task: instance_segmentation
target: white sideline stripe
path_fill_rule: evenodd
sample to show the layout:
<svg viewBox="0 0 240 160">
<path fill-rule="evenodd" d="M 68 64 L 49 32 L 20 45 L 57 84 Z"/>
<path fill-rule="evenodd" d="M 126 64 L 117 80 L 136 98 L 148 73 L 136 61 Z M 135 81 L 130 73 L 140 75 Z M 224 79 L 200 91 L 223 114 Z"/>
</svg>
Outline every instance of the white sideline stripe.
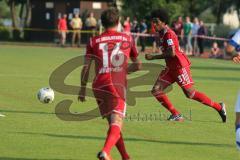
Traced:
<svg viewBox="0 0 240 160">
<path fill-rule="evenodd" d="M 4 117 L 6 116 L 0 113 L 0 117 Z"/>
</svg>

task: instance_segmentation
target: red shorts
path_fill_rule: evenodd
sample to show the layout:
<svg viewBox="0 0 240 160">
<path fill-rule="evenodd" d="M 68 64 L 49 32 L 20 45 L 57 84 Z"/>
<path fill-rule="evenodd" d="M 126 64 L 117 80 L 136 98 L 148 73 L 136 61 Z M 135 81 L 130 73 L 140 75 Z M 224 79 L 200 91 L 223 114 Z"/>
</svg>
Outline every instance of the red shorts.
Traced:
<svg viewBox="0 0 240 160">
<path fill-rule="evenodd" d="M 191 88 L 194 83 L 191 74 L 190 67 L 185 67 L 180 69 L 174 70 L 167 68 L 160 73 L 159 78 L 160 81 L 166 83 L 166 85 L 169 85 L 175 83 L 173 82 L 177 82 L 180 87 L 185 88 Z"/>
<path fill-rule="evenodd" d="M 125 93 L 124 88 L 122 87 L 118 87 L 111 85 L 107 85 L 109 86 L 100 87 L 96 88 L 96 87 L 93 89 L 94 95 L 96 99 L 102 117 L 107 117 L 105 116 L 109 115 L 113 113 L 116 113 L 124 117 L 126 112 Z"/>
</svg>

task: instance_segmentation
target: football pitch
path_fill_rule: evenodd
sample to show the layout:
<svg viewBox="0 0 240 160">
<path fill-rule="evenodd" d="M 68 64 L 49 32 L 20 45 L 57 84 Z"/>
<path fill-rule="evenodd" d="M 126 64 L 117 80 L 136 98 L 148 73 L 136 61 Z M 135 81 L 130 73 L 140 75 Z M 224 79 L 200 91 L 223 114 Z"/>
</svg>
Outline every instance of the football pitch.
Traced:
<svg viewBox="0 0 240 160">
<path fill-rule="evenodd" d="M 67 61 L 73 58 L 84 54 L 85 49 L 38 47 L 14 46 L 2 45 L 0 48 L 0 113 L 5 115 L 5 117 L 0 117 L 0 160 L 92 160 L 96 159 L 96 154 L 103 146 L 107 129 L 107 123 L 99 117 L 91 120 L 86 121 L 72 120 L 74 119 L 63 120 L 56 116 L 55 111 L 56 105 L 61 101 L 65 99 L 69 99 L 73 101 L 70 111 L 75 114 L 84 112 L 96 108 L 96 103 L 93 97 L 87 97 L 86 103 L 81 103 L 76 100 L 78 96 L 55 92 L 55 101 L 51 104 L 42 104 L 37 100 L 36 95 L 38 90 L 43 87 L 49 86 L 49 78 L 54 70 Z M 231 61 L 192 58 L 192 73 L 196 88 L 218 102 L 224 101 L 227 106 L 228 119 L 226 124 L 222 123 L 217 112 L 212 109 L 190 100 L 185 97 L 181 90 L 177 85 L 173 85 L 173 90 L 169 92 L 169 96 L 175 106 L 185 115 L 186 119 L 183 123 L 170 122 L 166 121 L 166 117 L 170 114 L 152 97 L 145 97 L 138 98 L 136 93 L 136 104 L 133 106 L 129 105 L 127 111 L 128 115 L 124 125 L 123 132 L 127 149 L 133 160 L 236 160 L 240 160 L 240 152 L 237 151 L 235 146 L 234 109 L 238 91 L 240 88 L 240 65 L 233 64 Z M 146 90 L 151 90 L 151 85 L 145 85 L 144 82 L 149 78 L 153 83 L 159 73 L 157 72 L 148 76 L 144 76 L 132 90 L 139 91 Z M 75 86 L 79 86 L 80 82 L 80 66 L 70 73 L 64 82 L 69 85 Z M 115 147 L 111 153 L 114 160 L 120 160 L 120 157 Z M 129 77 L 140 76 L 146 72 L 134 73 Z M 163 60 L 155 60 L 150 63 L 164 64 Z M 142 61 L 145 62 L 141 54 Z"/>
</svg>

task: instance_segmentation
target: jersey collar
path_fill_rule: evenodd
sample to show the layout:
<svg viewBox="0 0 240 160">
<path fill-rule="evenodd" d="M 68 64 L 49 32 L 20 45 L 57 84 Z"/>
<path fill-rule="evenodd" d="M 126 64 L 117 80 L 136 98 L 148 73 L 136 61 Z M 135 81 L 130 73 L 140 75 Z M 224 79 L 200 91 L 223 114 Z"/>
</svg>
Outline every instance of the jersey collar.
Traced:
<svg viewBox="0 0 240 160">
<path fill-rule="evenodd" d="M 167 32 L 169 28 L 170 27 L 166 26 L 160 31 L 159 30 L 159 34 L 164 36 Z"/>
<path fill-rule="evenodd" d="M 117 30 L 113 29 L 108 29 L 104 32 L 109 33 L 113 33 L 117 32 Z"/>
</svg>

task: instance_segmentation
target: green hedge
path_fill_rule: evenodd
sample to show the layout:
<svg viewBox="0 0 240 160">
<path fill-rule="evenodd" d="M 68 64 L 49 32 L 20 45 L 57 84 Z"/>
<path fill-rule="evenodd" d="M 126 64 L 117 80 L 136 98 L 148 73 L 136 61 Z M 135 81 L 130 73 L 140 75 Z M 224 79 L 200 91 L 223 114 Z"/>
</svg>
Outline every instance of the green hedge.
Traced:
<svg viewBox="0 0 240 160">
<path fill-rule="evenodd" d="M 217 37 L 221 37 L 226 38 L 230 35 L 229 34 L 232 30 L 230 27 L 222 24 L 218 25 L 217 25 L 214 30 L 214 35 Z"/>
<path fill-rule="evenodd" d="M 11 38 L 11 34 L 9 29 L 2 27 L 4 28 L 0 28 L 0 40 L 9 40 Z"/>
</svg>

